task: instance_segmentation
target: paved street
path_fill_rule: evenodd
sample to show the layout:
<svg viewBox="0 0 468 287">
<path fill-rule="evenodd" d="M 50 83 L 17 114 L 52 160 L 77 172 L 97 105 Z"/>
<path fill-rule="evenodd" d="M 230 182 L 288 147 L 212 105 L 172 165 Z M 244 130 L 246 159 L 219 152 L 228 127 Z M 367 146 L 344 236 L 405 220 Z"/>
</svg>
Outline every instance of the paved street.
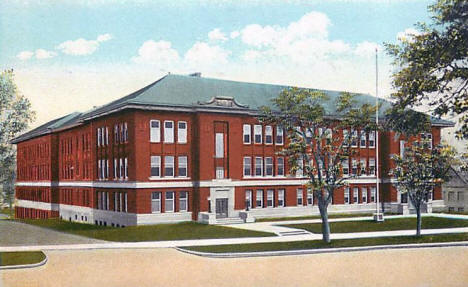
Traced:
<svg viewBox="0 0 468 287">
<path fill-rule="evenodd" d="M 49 260 L 46 265 L 32 269 L 1 271 L 0 286 L 6 287 L 15 286 L 42 286 L 46 287 L 59 286 L 110 286 L 114 287 L 125 286 L 154 287 L 201 286 L 205 287 L 214 286 L 337 286 L 358 287 L 375 286 L 435 287 L 444 286 L 465 286 L 468 281 L 468 247 L 448 247 L 444 248 L 393 250 L 290 256 L 228 259 L 216 259 L 195 256 L 179 252 L 173 249 L 141 249 L 61 251 L 46 251 Z"/>
<path fill-rule="evenodd" d="M 103 241 L 64 233 L 42 228 L 35 226 L 18 222 L 6 220 L 0 220 L 0 246 L 17 246 L 40 245 L 74 244 L 84 244 L 104 242 Z"/>
</svg>

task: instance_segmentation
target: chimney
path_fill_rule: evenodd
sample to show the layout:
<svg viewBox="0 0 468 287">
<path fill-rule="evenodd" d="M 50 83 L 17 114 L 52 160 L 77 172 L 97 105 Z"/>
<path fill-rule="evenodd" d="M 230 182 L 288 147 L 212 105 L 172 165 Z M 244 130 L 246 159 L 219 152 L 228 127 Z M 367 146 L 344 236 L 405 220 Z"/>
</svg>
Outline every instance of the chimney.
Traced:
<svg viewBox="0 0 468 287">
<path fill-rule="evenodd" d="M 197 72 L 189 74 L 189 76 L 194 77 L 201 77 L 201 72 Z"/>
</svg>

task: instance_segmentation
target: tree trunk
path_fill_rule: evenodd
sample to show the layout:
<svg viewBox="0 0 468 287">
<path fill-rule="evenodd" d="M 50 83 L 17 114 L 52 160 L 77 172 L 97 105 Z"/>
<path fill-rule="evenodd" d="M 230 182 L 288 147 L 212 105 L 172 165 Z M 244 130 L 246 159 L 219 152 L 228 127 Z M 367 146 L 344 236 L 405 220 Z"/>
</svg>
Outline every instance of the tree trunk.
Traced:
<svg viewBox="0 0 468 287">
<path fill-rule="evenodd" d="M 420 203 L 416 206 L 417 220 L 417 227 L 416 236 L 421 236 L 421 229 L 422 223 L 421 212 Z"/>
<path fill-rule="evenodd" d="M 327 207 L 323 204 L 319 203 L 319 208 L 322 221 L 322 237 L 324 242 L 329 243 L 330 243 L 330 229 L 328 220 L 328 216 Z"/>
</svg>

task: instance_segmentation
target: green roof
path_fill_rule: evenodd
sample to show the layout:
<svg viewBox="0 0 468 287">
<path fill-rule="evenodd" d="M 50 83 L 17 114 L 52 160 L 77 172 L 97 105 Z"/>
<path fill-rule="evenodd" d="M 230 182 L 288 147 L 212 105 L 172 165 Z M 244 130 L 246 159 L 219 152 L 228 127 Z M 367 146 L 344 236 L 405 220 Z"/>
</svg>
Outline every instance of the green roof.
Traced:
<svg viewBox="0 0 468 287">
<path fill-rule="evenodd" d="M 256 111 L 262 106 L 272 106 L 272 101 L 281 91 L 291 86 L 240 82 L 192 76 L 168 74 L 155 82 L 131 94 L 105 105 L 83 113 L 74 113 L 52 121 L 16 138 L 13 142 L 15 143 L 57 130 L 69 127 L 81 122 L 126 108 L 179 108 L 192 109 L 209 107 L 208 103 L 215 98 L 232 99 L 238 104 L 237 109 L 247 111 Z M 335 114 L 335 100 L 342 92 L 321 90 L 329 96 L 330 100 L 325 105 L 326 112 L 331 115 Z M 359 104 L 375 104 L 375 97 L 367 94 L 355 94 L 355 98 Z M 451 122 L 431 117 L 431 122 L 436 125 L 447 126 L 454 126 Z M 381 99 L 380 118 L 384 115 L 385 111 L 391 107 L 391 103 Z M 223 109 L 223 107 L 215 106 L 214 109 Z"/>
</svg>

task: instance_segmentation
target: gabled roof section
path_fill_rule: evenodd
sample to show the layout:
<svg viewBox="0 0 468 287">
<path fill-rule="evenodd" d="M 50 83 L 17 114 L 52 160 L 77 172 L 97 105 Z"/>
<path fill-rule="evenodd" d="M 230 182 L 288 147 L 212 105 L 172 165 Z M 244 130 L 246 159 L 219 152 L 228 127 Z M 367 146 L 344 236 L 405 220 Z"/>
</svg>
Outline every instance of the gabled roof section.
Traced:
<svg viewBox="0 0 468 287">
<path fill-rule="evenodd" d="M 273 106 L 272 99 L 278 96 L 280 92 L 290 86 L 242 82 L 201 77 L 197 75 L 179 75 L 169 74 L 141 89 L 110 103 L 83 113 L 73 113 L 45 124 L 16 138 L 11 142 L 16 143 L 51 132 L 68 128 L 95 118 L 127 108 L 140 109 L 162 109 L 192 111 L 200 110 L 237 112 L 248 113 L 255 113 L 261 106 Z M 337 115 L 335 101 L 340 95 L 340 91 L 317 90 L 327 94 L 330 100 L 323 104 L 328 115 Z M 358 104 L 375 104 L 375 97 L 367 94 L 355 94 L 355 99 Z M 453 126 L 453 122 L 431 117 L 431 124 L 441 126 Z M 392 106 L 388 100 L 379 99 L 381 105 L 379 117 L 383 117 L 386 110 Z"/>
</svg>

